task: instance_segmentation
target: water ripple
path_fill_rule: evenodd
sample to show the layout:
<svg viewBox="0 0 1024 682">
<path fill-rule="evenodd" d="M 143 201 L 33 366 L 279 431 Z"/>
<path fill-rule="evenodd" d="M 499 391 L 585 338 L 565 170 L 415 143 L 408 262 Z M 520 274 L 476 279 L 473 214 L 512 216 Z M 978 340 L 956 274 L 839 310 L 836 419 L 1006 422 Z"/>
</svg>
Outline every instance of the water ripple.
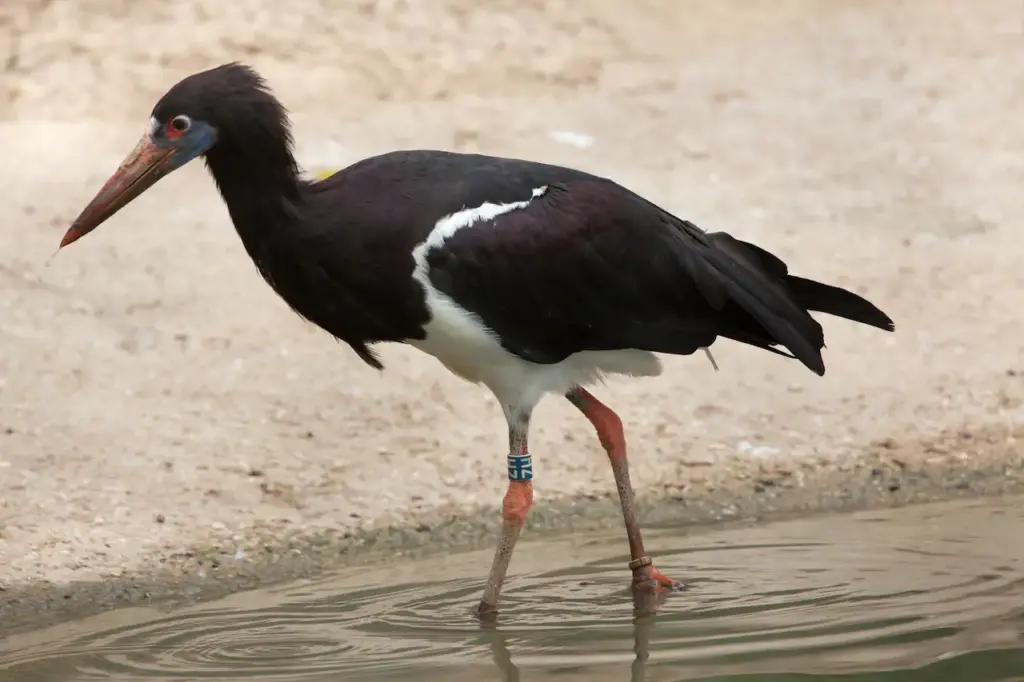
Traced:
<svg viewBox="0 0 1024 682">
<path fill-rule="evenodd" d="M 968 679 L 933 675 L 971 661 L 971 682 L 992 682 L 1024 674 L 1024 527 L 1020 499 L 919 508 L 827 519 L 812 519 L 688 536 L 668 527 L 649 533 L 662 571 L 686 579 L 690 589 L 666 602 L 654 618 L 633 619 L 620 533 L 523 545 L 515 560 L 498 626 L 487 630 L 471 616 L 489 560 L 489 552 L 363 569 L 319 580 L 236 595 L 222 601 L 155 617 L 150 613 L 109 614 L 59 631 L 22 636 L 0 646 L 0 667 L 14 680 L 280 680 L 367 679 L 518 679 L 520 668 L 564 680 L 639 680 L 655 668 L 671 671 L 674 679 L 742 679 L 745 675 L 804 674 L 920 669 L 922 679 Z"/>
</svg>

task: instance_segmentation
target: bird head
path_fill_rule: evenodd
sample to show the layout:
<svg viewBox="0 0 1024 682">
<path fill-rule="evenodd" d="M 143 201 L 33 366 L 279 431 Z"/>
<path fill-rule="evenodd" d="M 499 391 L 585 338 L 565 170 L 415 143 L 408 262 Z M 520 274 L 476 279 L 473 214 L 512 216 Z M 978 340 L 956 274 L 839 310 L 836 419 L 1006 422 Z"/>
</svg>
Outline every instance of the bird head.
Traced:
<svg viewBox="0 0 1024 682">
<path fill-rule="evenodd" d="M 267 121 L 284 122 L 283 110 L 266 88 L 263 80 L 249 67 L 234 62 L 191 75 L 174 85 L 155 105 L 145 131 L 135 146 L 95 196 L 74 221 L 63 237 L 60 248 L 70 244 L 96 228 L 162 178 L 191 161 L 207 154 L 223 139 L 225 130 L 246 133 L 246 126 L 267 129 Z"/>
</svg>

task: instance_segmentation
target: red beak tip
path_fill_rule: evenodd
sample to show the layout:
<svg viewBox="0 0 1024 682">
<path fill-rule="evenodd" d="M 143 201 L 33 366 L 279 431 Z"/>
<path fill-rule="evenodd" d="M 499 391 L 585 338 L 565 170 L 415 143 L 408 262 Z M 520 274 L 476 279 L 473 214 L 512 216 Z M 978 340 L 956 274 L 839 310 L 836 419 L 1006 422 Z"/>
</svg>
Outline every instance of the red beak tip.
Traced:
<svg viewBox="0 0 1024 682">
<path fill-rule="evenodd" d="M 61 249 L 77 240 L 81 235 L 80 231 L 75 226 L 69 228 L 63 237 L 58 248 Z"/>
</svg>

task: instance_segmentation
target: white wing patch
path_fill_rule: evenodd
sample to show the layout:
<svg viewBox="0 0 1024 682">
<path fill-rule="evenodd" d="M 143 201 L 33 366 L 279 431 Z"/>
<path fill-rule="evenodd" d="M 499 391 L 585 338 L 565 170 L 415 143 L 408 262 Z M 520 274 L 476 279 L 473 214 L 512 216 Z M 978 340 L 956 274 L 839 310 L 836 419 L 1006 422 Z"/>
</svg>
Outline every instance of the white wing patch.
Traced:
<svg viewBox="0 0 1024 682">
<path fill-rule="evenodd" d="M 434 288 L 430 280 L 427 254 L 431 250 L 443 247 L 444 243 L 460 230 L 491 220 L 508 213 L 526 208 L 535 199 L 543 196 L 548 190 L 547 185 L 532 189 L 531 197 L 522 201 L 500 204 L 486 202 L 475 208 L 466 208 L 443 217 L 437 221 L 427 238 L 413 249 L 412 254 L 415 264 L 413 275 L 426 293 L 426 304 L 432 318 L 428 326 L 428 335 L 441 333 L 456 347 L 463 344 L 483 341 L 484 336 L 489 343 L 496 343 L 496 338 L 477 316 L 464 309 L 446 295 Z"/>
<path fill-rule="evenodd" d="M 460 230 L 481 222 L 486 222 L 512 211 L 526 208 L 535 199 L 544 196 L 548 190 L 547 185 L 532 189 L 531 198 L 522 201 L 500 204 L 486 202 L 475 208 L 466 208 L 443 217 L 437 222 L 426 239 L 414 249 L 413 256 L 417 265 L 417 275 L 421 274 L 425 277 L 427 268 L 425 255 L 427 251 L 442 247 L 444 242 Z"/>
</svg>

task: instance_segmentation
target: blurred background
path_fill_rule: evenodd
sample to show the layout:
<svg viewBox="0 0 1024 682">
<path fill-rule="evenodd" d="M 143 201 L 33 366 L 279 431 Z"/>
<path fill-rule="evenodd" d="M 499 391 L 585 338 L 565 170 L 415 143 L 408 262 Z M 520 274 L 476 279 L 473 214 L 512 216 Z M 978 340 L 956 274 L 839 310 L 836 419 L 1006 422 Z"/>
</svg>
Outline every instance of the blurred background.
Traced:
<svg viewBox="0 0 1024 682">
<path fill-rule="evenodd" d="M 855 288 L 897 320 L 894 336 L 826 319 L 828 375 L 819 380 L 796 363 L 733 345 L 713 348 L 722 372 L 715 374 L 702 355 L 668 360 L 664 377 L 598 390 L 626 421 L 637 488 L 656 493 L 700 490 L 754 461 L 797 460 L 834 468 L 881 441 L 910 461 L 974 455 L 1019 433 L 1022 413 L 1021 216 L 1024 9 L 1018 1 L 778 0 L 425 0 L 170 2 L 102 0 L 4 0 L 0 12 L 0 486 L 0 581 L 105 577 L 198 544 L 240 546 L 326 529 L 406 521 L 414 514 L 498 504 L 504 485 L 504 421 L 486 392 L 452 377 L 433 360 L 401 347 L 384 349 L 385 374 L 367 369 L 348 349 L 296 318 L 257 276 L 203 167 L 196 163 L 166 179 L 95 233 L 49 261 L 65 228 L 141 135 L 155 101 L 181 77 L 230 60 L 258 68 L 293 116 L 299 162 L 312 173 L 396 148 L 431 147 L 527 157 L 606 174 L 708 230 L 727 230 L 780 254 L 798 273 Z M 538 410 L 533 444 L 538 499 L 612 491 L 610 472 L 586 421 L 554 399 Z M 934 449 L 942 434 L 966 434 L 976 445 Z"/>
</svg>

